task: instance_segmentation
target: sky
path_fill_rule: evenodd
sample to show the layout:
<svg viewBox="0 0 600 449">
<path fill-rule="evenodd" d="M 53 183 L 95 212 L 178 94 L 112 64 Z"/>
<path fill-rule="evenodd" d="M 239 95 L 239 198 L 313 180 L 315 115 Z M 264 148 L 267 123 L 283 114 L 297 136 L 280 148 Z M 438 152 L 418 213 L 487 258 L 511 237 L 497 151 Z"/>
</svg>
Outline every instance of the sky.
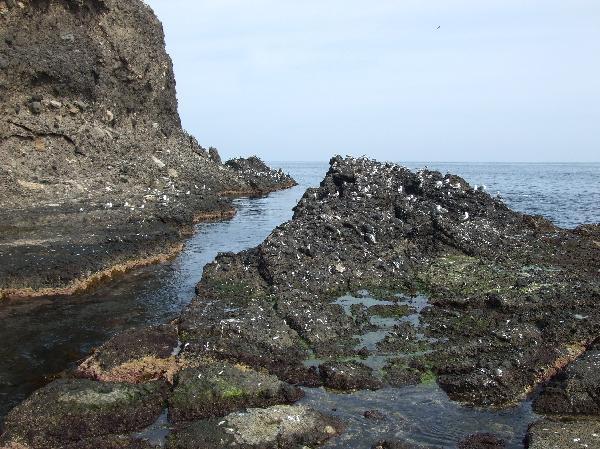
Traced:
<svg viewBox="0 0 600 449">
<path fill-rule="evenodd" d="M 334 154 L 366 155 L 382 160 L 422 161 L 531 162 L 600 162 L 600 2 L 596 0 L 372 0 L 146 0 L 164 24 L 168 51 L 174 62 L 180 111 L 184 127 L 204 146 L 216 146 L 224 158 L 254 154 L 271 161 L 324 161 Z"/>
</svg>

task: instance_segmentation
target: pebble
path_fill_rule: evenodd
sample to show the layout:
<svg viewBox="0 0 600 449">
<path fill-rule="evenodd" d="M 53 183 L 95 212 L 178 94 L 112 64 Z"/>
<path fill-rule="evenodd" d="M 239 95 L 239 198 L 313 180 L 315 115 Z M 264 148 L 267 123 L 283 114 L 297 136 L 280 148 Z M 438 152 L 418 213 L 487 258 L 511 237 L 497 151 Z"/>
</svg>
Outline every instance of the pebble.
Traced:
<svg viewBox="0 0 600 449">
<path fill-rule="evenodd" d="M 30 105 L 30 111 L 34 114 L 39 114 L 42 112 L 43 108 L 42 103 L 39 101 L 33 101 Z"/>
</svg>

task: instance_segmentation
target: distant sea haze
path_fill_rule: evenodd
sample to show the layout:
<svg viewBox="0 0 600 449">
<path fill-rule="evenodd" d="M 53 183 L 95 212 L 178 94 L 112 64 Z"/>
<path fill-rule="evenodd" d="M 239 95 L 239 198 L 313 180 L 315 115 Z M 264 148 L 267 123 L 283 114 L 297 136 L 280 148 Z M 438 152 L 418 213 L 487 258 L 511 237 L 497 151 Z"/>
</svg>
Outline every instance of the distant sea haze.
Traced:
<svg viewBox="0 0 600 449">
<path fill-rule="evenodd" d="M 435 162 L 401 162 L 397 162 L 411 169 L 427 168 L 445 173 L 452 173 L 464 178 L 472 185 L 485 186 L 488 192 L 493 195 L 499 194 L 510 208 L 533 215 L 542 215 L 561 227 L 573 228 L 583 224 L 600 223 L 600 163 L 457 163 Z M 289 172 L 297 179 L 301 186 L 317 186 L 328 169 L 328 162 L 283 162 L 271 161 L 271 165 Z"/>
</svg>

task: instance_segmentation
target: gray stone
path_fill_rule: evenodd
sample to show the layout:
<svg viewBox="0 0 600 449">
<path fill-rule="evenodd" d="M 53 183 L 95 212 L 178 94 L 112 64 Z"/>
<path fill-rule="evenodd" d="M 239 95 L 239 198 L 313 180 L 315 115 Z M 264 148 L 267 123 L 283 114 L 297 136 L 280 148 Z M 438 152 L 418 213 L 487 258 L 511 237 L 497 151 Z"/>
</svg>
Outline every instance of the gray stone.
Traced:
<svg viewBox="0 0 600 449">
<path fill-rule="evenodd" d="M 43 108 L 42 103 L 38 101 L 33 101 L 30 105 L 30 111 L 35 114 L 39 114 L 42 112 Z"/>
<path fill-rule="evenodd" d="M 600 447 L 600 421 L 581 419 L 583 420 L 565 422 L 546 420 L 539 421 L 531 426 L 528 432 L 527 440 L 529 449 L 576 449 L 587 448 L 591 449 Z"/>
</svg>

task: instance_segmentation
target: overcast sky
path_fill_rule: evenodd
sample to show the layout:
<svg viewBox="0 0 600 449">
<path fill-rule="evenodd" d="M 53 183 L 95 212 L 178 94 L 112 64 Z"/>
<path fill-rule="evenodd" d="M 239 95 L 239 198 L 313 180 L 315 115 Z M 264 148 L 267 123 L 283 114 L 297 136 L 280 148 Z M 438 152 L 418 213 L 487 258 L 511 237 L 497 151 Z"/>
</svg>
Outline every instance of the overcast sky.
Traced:
<svg viewBox="0 0 600 449">
<path fill-rule="evenodd" d="M 255 153 L 267 160 L 326 160 L 334 153 L 372 156 L 381 160 L 454 161 L 600 161 L 600 1 L 594 0 L 348 0 L 147 0 L 164 23 L 168 50 L 174 60 L 180 111 L 184 125 L 204 146 L 215 145 L 224 157 Z"/>
</svg>

